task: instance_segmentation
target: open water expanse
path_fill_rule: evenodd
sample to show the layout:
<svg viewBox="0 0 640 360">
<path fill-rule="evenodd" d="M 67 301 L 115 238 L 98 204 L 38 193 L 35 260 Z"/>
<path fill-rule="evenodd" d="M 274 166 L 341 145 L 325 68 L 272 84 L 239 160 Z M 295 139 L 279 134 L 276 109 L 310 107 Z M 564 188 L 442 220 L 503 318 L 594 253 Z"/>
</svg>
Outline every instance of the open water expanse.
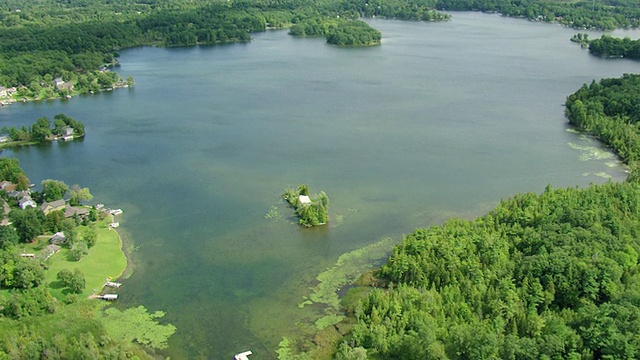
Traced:
<svg viewBox="0 0 640 360">
<path fill-rule="evenodd" d="M 135 271 L 120 290 L 119 308 L 144 304 L 150 311 L 163 310 L 178 329 L 164 354 L 175 358 L 230 359 L 236 351 L 253 350 L 255 359 L 273 359 L 281 337 L 295 335 L 317 316 L 319 309 L 298 307 L 319 273 L 332 266 L 341 255 L 391 236 L 396 242 L 415 228 L 438 224 L 452 216 L 471 218 L 486 212 L 501 200 L 519 192 L 542 192 L 548 183 L 555 187 L 582 186 L 625 178 L 624 168 L 594 141 L 571 130 L 564 116 L 564 99 L 586 82 L 640 70 L 638 61 L 597 59 L 568 40 L 577 31 L 557 26 L 476 13 L 454 13 L 451 22 L 435 23 L 372 20 L 368 22 L 383 32 L 383 45 L 369 48 L 342 48 L 326 45 L 324 39 L 296 39 L 279 30 L 256 34 L 250 44 L 169 49 L 140 48 L 123 51 L 117 72 L 135 77 L 136 87 L 63 101 L 16 104 L 0 109 L 0 126 L 19 126 L 62 112 L 84 123 L 88 135 L 83 140 L 3 151 L 3 156 L 17 157 L 33 183 L 50 178 L 90 188 L 96 202 L 125 210 L 119 217 L 124 234 L 134 245 Z M 306 230 L 292 223 L 291 212 L 279 198 L 285 188 L 307 183 L 313 194 L 324 190 L 330 198 L 330 225 Z M 264 218 L 274 205 L 283 219 Z M 619 32 L 619 36 L 638 34 Z"/>
</svg>

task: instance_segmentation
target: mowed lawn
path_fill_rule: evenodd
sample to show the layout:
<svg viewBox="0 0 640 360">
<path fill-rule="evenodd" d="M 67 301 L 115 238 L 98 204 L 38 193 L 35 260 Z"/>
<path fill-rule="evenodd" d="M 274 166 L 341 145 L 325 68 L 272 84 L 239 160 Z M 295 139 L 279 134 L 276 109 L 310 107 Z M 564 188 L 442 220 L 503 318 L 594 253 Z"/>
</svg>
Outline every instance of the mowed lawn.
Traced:
<svg viewBox="0 0 640 360">
<path fill-rule="evenodd" d="M 45 262 L 48 268 L 45 272 L 45 279 L 49 286 L 51 294 L 57 298 L 64 299 L 69 292 L 68 289 L 63 287 L 56 277 L 59 271 L 65 268 L 74 271 L 77 267 L 84 274 L 86 281 L 86 287 L 84 292 L 78 295 L 81 297 L 86 297 L 94 293 L 100 292 L 108 276 L 115 280 L 125 271 L 127 265 L 127 261 L 122 249 L 122 243 L 121 239 L 116 231 L 108 229 L 108 221 L 99 221 L 97 228 L 98 235 L 96 244 L 89 250 L 89 254 L 82 257 L 81 261 L 75 261 L 71 259 L 69 248 L 64 247 L 57 253 L 53 255 Z M 82 238 L 84 227 L 78 227 L 80 238 Z"/>
</svg>

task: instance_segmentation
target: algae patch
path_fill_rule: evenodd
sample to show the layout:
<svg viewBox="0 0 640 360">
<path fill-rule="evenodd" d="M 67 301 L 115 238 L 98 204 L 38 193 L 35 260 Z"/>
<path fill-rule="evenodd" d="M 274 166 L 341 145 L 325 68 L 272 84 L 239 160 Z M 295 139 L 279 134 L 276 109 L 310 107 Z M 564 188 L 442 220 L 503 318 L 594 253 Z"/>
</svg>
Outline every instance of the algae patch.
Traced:
<svg viewBox="0 0 640 360">
<path fill-rule="evenodd" d="M 341 321 L 344 317 L 340 309 L 340 301 L 337 291 L 342 287 L 353 282 L 364 272 L 374 267 L 387 257 L 394 243 L 391 238 L 385 238 L 375 243 L 360 249 L 341 255 L 333 266 L 317 276 L 318 284 L 310 289 L 312 293 L 301 302 L 298 307 L 302 307 L 313 304 L 322 304 L 326 306 L 323 316 L 315 322 L 316 328 L 321 330 L 329 326 L 334 325 Z"/>
<path fill-rule="evenodd" d="M 594 146 L 588 146 L 576 144 L 569 142 L 568 145 L 571 148 L 577 150 L 581 152 L 579 159 L 581 161 L 600 160 L 604 160 L 613 159 L 617 156 L 611 152 L 605 149 L 601 149 Z"/>
<path fill-rule="evenodd" d="M 325 357 L 318 355 L 317 350 L 322 349 L 326 350 L 332 336 L 338 334 L 337 326 L 345 317 L 340 304 L 339 290 L 346 285 L 352 284 L 364 273 L 382 264 L 388 257 L 395 243 L 392 238 L 384 238 L 378 242 L 342 255 L 337 260 L 334 265 L 316 277 L 317 284 L 310 288 L 310 294 L 304 297 L 302 302 L 297 306 L 301 308 L 308 306 L 316 306 L 322 311 L 298 324 L 303 332 L 293 337 L 283 337 L 278 346 L 277 354 L 279 360 L 305 360 Z M 314 339 L 312 343 L 308 340 L 312 335 Z"/>
<path fill-rule="evenodd" d="M 280 210 L 277 206 L 272 206 L 269 210 L 265 215 L 265 219 L 274 220 L 282 220 L 283 218 L 283 216 Z"/>
</svg>

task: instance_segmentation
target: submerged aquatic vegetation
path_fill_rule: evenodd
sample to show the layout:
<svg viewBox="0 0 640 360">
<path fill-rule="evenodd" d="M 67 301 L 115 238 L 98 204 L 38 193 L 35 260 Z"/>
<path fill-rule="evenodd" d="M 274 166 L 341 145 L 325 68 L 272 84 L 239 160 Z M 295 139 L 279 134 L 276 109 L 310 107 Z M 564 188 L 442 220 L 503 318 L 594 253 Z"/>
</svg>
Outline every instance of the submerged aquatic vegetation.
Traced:
<svg viewBox="0 0 640 360">
<path fill-rule="evenodd" d="M 568 145 L 571 149 L 579 150 L 581 153 L 578 160 L 583 161 L 598 160 L 611 159 L 615 158 L 615 154 L 608 150 L 599 148 L 594 146 L 588 146 L 580 145 L 569 142 Z"/>
<path fill-rule="evenodd" d="M 299 306 L 301 307 L 312 304 L 324 304 L 326 307 L 324 311 L 325 315 L 314 323 L 319 330 L 337 323 L 344 318 L 340 309 L 340 299 L 337 292 L 342 287 L 355 281 L 361 274 L 377 265 L 387 257 L 394 243 L 393 239 L 389 238 L 384 239 L 363 248 L 341 255 L 333 266 L 317 276 L 318 283 L 315 287 L 311 288 L 312 292 Z"/>
</svg>

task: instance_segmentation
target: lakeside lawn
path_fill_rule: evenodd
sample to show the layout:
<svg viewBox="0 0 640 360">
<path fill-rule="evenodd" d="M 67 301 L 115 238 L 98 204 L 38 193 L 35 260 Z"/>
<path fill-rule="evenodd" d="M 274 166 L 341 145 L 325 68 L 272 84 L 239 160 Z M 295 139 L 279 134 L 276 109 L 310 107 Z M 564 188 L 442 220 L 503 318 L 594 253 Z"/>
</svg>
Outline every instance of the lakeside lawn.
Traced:
<svg viewBox="0 0 640 360">
<path fill-rule="evenodd" d="M 112 221 L 108 218 L 97 223 L 97 240 L 95 245 L 89 249 L 89 254 L 82 257 L 80 261 L 72 260 L 69 249 L 64 247 L 46 261 L 45 279 L 52 295 L 60 300 L 64 300 L 69 291 L 57 280 L 56 276 L 59 271 L 66 268 L 72 271 L 77 268 L 84 274 L 86 282 L 85 290 L 78 297 L 85 298 L 94 293 L 100 292 L 108 276 L 115 279 L 122 275 L 126 268 L 128 262 L 122 249 L 122 241 L 116 230 L 109 230 L 108 224 Z M 50 236 L 42 236 L 32 244 L 25 245 L 24 251 L 36 253 L 47 245 Z M 87 229 L 84 225 L 77 228 L 81 239 Z"/>
</svg>

